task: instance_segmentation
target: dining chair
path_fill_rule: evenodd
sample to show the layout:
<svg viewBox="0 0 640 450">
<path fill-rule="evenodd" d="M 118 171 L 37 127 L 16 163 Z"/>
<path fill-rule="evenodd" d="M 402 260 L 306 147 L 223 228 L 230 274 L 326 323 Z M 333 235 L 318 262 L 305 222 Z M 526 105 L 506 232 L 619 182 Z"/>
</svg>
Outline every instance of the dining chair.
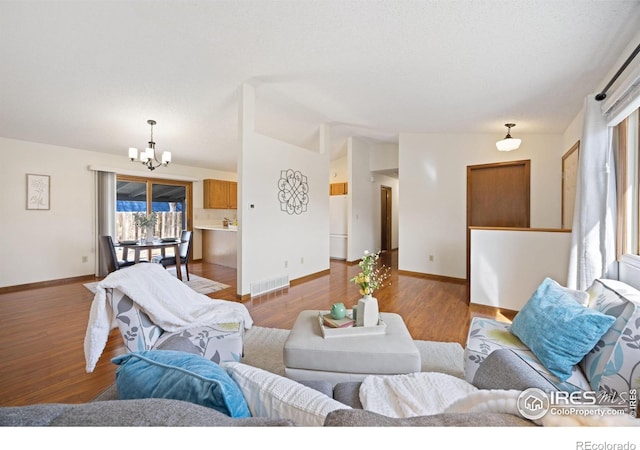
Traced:
<svg viewBox="0 0 640 450">
<path fill-rule="evenodd" d="M 192 231 L 183 230 L 181 234 L 181 243 L 179 246 L 179 250 L 180 264 L 184 266 L 186 271 L 187 278 L 188 282 L 190 280 L 188 263 L 189 263 L 191 249 L 192 235 Z M 159 261 L 166 270 L 167 267 L 176 266 L 176 255 L 171 256 L 163 256 Z"/>
<path fill-rule="evenodd" d="M 122 268 L 130 266 L 135 264 L 135 261 L 120 260 L 118 259 L 113 240 L 110 235 L 106 235 L 101 237 L 103 244 L 103 248 L 107 254 L 107 264 L 109 273 L 113 272 Z"/>
</svg>

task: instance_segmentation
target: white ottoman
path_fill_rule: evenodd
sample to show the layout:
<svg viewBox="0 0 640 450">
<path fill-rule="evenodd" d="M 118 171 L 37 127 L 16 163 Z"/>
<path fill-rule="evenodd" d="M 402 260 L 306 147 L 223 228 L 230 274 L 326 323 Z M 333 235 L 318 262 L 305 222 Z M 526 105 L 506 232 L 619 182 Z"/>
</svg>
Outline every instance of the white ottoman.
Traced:
<svg viewBox="0 0 640 450">
<path fill-rule="evenodd" d="M 370 374 L 387 375 L 421 372 L 420 354 L 400 315 L 392 313 L 381 313 L 381 318 L 386 324 L 386 333 L 378 335 L 334 337 L 325 339 L 322 335 L 317 310 L 307 310 L 300 313 L 284 345 L 284 356 L 285 373 L 289 378 L 301 381 L 308 380 L 325 380 L 334 383 L 346 381 L 360 381 Z"/>
</svg>

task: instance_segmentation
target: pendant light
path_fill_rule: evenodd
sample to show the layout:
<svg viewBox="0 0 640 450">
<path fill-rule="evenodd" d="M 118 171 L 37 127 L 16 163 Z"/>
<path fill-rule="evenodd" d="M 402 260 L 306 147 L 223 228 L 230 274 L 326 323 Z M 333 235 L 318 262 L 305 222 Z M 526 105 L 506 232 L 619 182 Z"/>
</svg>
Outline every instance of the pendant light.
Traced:
<svg viewBox="0 0 640 450">
<path fill-rule="evenodd" d="M 504 125 L 508 128 L 507 134 L 503 140 L 496 142 L 496 146 L 499 151 L 511 151 L 519 148 L 521 143 L 521 139 L 513 138 L 510 134 L 510 128 L 517 126 L 513 123 L 508 123 Z"/>
</svg>

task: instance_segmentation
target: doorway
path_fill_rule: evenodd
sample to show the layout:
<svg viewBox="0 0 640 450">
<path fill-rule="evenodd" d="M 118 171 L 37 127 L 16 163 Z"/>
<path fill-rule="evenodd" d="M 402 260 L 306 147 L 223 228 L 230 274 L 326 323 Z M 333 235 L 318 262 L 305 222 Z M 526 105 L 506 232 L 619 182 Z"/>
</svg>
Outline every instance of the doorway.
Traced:
<svg viewBox="0 0 640 450">
<path fill-rule="evenodd" d="M 392 236 L 392 188 L 387 186 L 381 186 L 380 208 L 381 214 L 381 245 L 380 247 L 381 251 L 388 251 L 393 249 Z"/>
<path fill-rule="evenodd" d="M 489 227 L 530 228 L 530 160 L 517 161 L 469 166 L 467 166 L 467 286 L 470 282 L 470 227 Z"/>
</svg>

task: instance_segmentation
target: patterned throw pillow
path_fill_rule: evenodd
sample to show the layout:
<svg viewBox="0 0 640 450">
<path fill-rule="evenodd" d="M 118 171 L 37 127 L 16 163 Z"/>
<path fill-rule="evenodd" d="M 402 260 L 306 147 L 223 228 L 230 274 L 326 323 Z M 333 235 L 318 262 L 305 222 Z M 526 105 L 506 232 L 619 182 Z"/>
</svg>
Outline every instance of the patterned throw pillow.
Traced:
<svg viewBox="0 0 640 450">
<path fill-rule="evenodd" d="M 581 364 L 582 369 L 589 380 L 593 390 L 620 394 L 625 393 L 632 389 L 640 389 L 640 291 L 620 281 L 605 279 L 596 279 L 588 290 L 590 297 L 589 307 L 600 312 L 613 317 L 615 321 L 612 326 L 597 343 L 595 347 L 587 354 Z"/>
</svg>

